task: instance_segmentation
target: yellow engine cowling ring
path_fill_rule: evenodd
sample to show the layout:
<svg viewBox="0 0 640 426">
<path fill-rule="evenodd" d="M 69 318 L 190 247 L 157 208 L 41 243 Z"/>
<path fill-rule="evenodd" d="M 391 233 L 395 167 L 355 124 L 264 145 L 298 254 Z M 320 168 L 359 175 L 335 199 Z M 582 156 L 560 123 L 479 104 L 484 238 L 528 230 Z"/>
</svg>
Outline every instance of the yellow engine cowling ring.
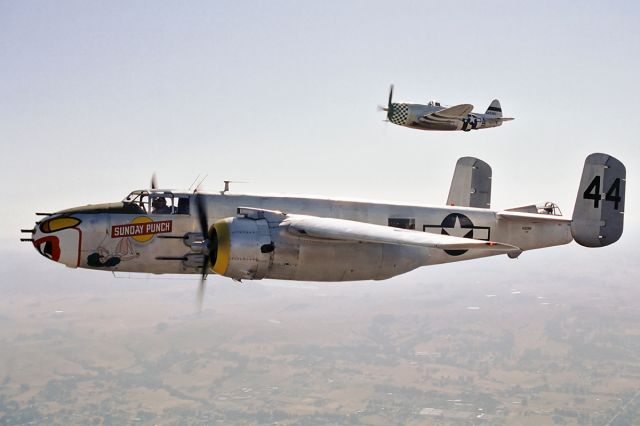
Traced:
<svg viewBox="0 0 640 426">
<path fill-rule="evenodd" d="M 217 274 L 235 279 L 262 279 L 268 273 L 273 249 L 268 222 L 263 219 L 256 220 L 247 218 L 233 217 L 220 220 L 214 224 L 209 233 L 211 243 L 211 269 Z"/>
</svg>

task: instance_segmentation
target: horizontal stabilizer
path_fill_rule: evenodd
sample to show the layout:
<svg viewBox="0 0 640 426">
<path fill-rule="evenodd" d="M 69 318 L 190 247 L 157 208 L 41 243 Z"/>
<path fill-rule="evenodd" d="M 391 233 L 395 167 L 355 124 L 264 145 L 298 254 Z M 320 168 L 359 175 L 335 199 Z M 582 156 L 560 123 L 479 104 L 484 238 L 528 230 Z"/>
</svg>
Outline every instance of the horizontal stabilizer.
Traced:
<svg viewBox="0 0 640 426">
<path fill-rule="evenodd" d="M 496 213 L 497 220 L 502 220 L 519 221 L 533 223 L 546 223 L 571 224 L 571 218 L 548 214 L 530 213 L 524 212 L 503 210 Z"/>
<path fill-rule="evenodd" d="M 488 241 L 415 231 L 361 222 L 339 219 L 300 215 L 288 215 L 286 221 L 289 225 L 289 232 L 295 235 L 330 240 L 414 246 L 451 250 L 469 250 L 480 249 L 507 252 L 520 250 L 519 248 L 508 244 Z"/>
</svg>

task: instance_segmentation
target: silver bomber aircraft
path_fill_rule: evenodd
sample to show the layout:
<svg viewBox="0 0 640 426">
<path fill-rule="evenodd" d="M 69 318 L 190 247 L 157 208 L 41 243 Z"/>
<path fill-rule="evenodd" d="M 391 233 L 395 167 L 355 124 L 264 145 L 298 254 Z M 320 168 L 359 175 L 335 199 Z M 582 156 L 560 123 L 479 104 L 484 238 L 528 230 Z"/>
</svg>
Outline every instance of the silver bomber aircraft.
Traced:
<svg viewBox="0 0 640 426">
<path fill-rule="evenodd" d="M 440 207 L 288 196 L 245 195 L 227 192 L 211 193 L 155 189 L 133 191 L 121 202 L 83 206 L 51 213 L 44 213 L 33 229 L 23 229 L 38 252 L 45 257 L 72 268 L 162 274 L 201 274 L 200 301 L 204 290 L 204 279 L 209 271 L 236 280 L 268 279 L 319 281 L 383 280 L 425 266 L 505 254 L 514 259 L 524 251 L 576 242 L 586 247 L 602 247 L 617 241 L 622 234 L 625 193 L 625 167 L 620 161 L 606 154 L 591 154 L 586 159 L 572 217 L 562 216 L 556 204 L 550 203 L 497 210 L 491 209 L 491 169 L 487 163 L 472 157 L 461 157 L 456 166 L 446 206 Z"/>
<path fill-rule="evenodd" d="M 382 110 L 387 112 L 387 119 L 394 124 L 416 129 L 440 131 L 453 131 L 458 130 L 467 131 L 501 126 L 503 122 L 515 119 L 503 117 L 500 103 L 498 99 L 493 100 L 484 114 L 472 112 L 474 106 L 470 104 L 462 104 L 450 107 L 441 105 L 438 101 L 431 101 L 426 104 L 404 103 L 394 103 L 392 100 L 394 88 L 391 84 L 387 107 L 378 107 Z"/>
</svg>

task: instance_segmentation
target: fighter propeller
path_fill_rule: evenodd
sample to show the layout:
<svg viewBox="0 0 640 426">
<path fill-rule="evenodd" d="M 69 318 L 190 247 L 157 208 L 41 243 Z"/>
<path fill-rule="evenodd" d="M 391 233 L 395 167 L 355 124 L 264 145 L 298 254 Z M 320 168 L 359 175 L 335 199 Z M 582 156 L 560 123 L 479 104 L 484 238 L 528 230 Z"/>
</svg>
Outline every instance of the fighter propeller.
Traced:
<svg viewBox="0 0 640 426">
<path fill-rule="evenodd" d="M 391 113 L 393 108 L 392 101 L 394 87 L 392 83 L 390 86 L 389 94 L 388 103 L 386 107 L 378 105 L 378 111 L 383 111 L 387 112 L 387 119 L 383 121 L 388 122 L 390 117 L 390 111 Z"/>
</svg>

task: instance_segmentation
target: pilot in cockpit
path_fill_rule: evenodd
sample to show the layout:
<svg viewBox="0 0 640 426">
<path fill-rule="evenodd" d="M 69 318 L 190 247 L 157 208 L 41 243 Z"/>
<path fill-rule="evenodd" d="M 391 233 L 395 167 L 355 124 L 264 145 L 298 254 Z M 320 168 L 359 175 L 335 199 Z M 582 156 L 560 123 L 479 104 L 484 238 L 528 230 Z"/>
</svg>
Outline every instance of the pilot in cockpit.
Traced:
<svg viewBox="0 0 640 426">
<path fill-rule="evenodd" d="M 152 205 L 152 213 L 155 214 L 170 214 L 171 212 L 171 207 L 167 206 L 167 202 L 165 197 L 158 197 L 153 200 Z"/>
</svg>

